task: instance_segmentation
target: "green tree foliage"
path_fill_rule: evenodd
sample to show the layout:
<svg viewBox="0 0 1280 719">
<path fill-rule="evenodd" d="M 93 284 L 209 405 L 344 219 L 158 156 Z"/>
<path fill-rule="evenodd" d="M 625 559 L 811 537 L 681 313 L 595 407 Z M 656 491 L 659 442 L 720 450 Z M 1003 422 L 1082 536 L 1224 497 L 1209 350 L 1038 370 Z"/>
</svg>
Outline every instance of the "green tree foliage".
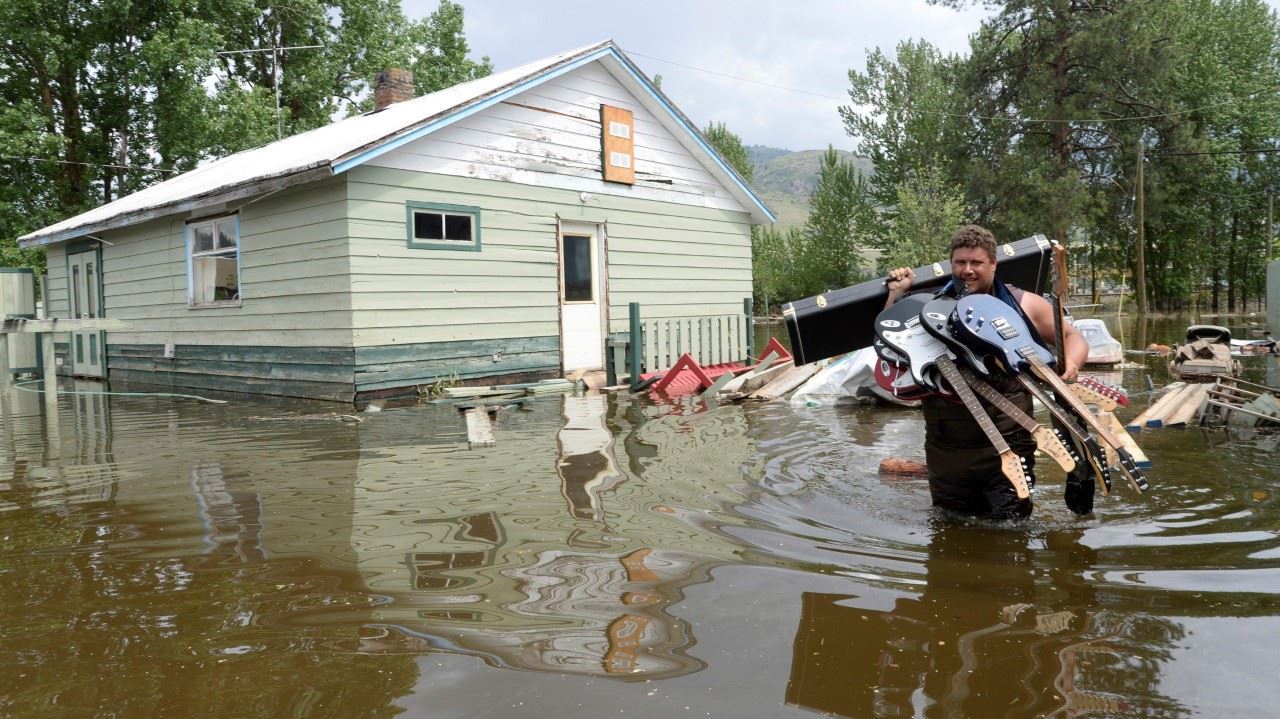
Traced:
<svg viewBox="0 0 1280 719">
<path fill-rule="evenodd" d="M 155 4 L 120 0 L 25 0 L 0 4 L 0 100 L 0 258 L 5 262 L 39 267 L 42 253 L 16 251 L 15 237 L 195 167 L 200 162 L 307 130 L 368 107 L 370 85 L 376 72 L 389 66 L 413 68 L 420 93 L 490 73 L 489 60 L 469 60 L 461 6 L 447 0 L 419 23 L 406 19 L 397 0 L 295 0 L 285 5 L 259 0 L 171 0 Z"/>
<path fill-rule="evenodd" d="M 810 197 L 810 213 L 804 229 L 804 242 L 794 260 L 799 279 L 797 288 L 801 295 L 811 295 L 829 289 L 846 286 L 861 278 L 861 261 L 858 252 L 863 245 L 862 240 L 874 221 L 874 203 L 871 196 L 871 184 L 854 167 L 851 162 L 843 161 L 833 147 L 829 147 L 823 159 L 818 183 Z"/>
<path fill-rule="evenodd" d="M 728 164 L 748 183 L 752 182 L 754 173 L 754 163 L 737 135 L 730 131 L 724 123 L 711 122 L 703 131 L 704 136 Z"/>
<path fill-rule="evenodd" d="M 880 207 L 871 240 L 891 259 L 921 259 L 942 224 L 976 220 L 1009 240 L 1042 231 L 1072 244 L 1078 274 L 1133 277 L 1138 221 L 1145 233 L 1145 270 L 1156 306 L 1174 307 L 1197 299 L 1238 308 L 1261 292 L 1264 257 L 1275 244 L 1263 229 L 1267 201 L 1280 176 L 1280 93 L 1280 26 L 1263 0 L 1131 0 L 1113 3 L 1078 3 L 1059 0 L 935 0 L 945 5 L 983 4 L 992 14 L 971 38 L 968 57 L 944 57 L 925 42 L 901 43 L 892 60 L 878 49 L 869 54 L 865 72 L 850 71 L 850 105 L 840 109 L 847 130 L 877 166 L 871 189 Z M 1144 151 L 1144 217 L 1138 218 L 1134 202 L 1139 143 Z"/>
<path fill-rule="evenodd" d="M 896 46 L 896 60 L 890 60 L 878 47 L 869 53 L 865 73 L 849 70 L 851 104 L 839 108 L 847 133 L 858 140 L 857 153 L 872 160 L 876 170 L 870 181 L 877 203 L 892 213 L 900 187 L 944 166 L 951 149 L 956 145 L 954 112 L 958 109 L 954 86 L 958 57 L 946 57 L 925 41 L 905 41 Z"/>
<path fill-rule="evenodd" d="M 886 240 L 882 245 L 881 268 L 906 266 L 915 267 L 929 264 L 946 257 L 950 239 L 956 228 L 965 223 L 966 208 L 963 195 L 943 180 L 940 169 L 931 168 L 899 183 L 894 201 L 895 211 Z"/>
</svg>

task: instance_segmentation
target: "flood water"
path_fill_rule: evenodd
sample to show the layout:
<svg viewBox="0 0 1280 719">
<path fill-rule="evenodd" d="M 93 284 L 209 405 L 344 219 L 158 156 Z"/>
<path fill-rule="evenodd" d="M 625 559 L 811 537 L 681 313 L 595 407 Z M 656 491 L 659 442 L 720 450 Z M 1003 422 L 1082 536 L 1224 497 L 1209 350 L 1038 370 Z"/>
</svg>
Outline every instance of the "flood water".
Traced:
<svg viewBox="0 0 1280 719">
<path fill-rule="evenodd" d="M 883 456 L 922 458 L 923 425 L 916 411 L 862 406 L 717 405 L 691 400 L 667 405 L 624 395 L 548 396 L 495 415 L 496 447 L 469 448 L 463 416 L 455 407 L 426 404 L 340 418 L 334 405 L 238 398 L 221 405 L 174 397 L 94 395 L 101 386 L 82 383 L 46 418 L 39 395 L 16 389 L 5 398 L 0 453 L 0 717 L 772 717 L 827 715 L 853 717 L 1253 717 L 1273 714 L 1280 702 L 1275 644 L 1280 634 L 1280 473 L 1275 435 L 1191 429 L 1147 430 L 1137 439 L 1152 461 L 1151 492 L 1139 498 L 1120 484 L 1086 519 L 1073 516 L 1062 503 L 1062 473 L 1042 472 L 1031 519 L 1003 526 L 943 517 L 931 510 L 925 482 L 879 478 L 876 465 Z M 1113 374 L 1136 395 L 1122 420 L 1144 409 L 1146 375 L 1164 385 L 1163 360 L 1137 358 L 1147 366 Z M 1275 358 L 1245 359 L 1249 378 L 1277 384 Z"/>
</svg>

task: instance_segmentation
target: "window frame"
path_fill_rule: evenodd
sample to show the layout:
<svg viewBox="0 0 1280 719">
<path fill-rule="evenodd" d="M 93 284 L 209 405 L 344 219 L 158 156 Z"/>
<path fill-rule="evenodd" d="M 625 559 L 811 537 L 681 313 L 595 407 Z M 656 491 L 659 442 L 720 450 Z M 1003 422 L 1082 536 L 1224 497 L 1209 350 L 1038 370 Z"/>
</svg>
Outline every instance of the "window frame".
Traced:
<svg viewBox="0 0 1280 719">
<path fill-rule="evenodd" d="M 406 201 L 406 246 L 410 249 L 435 249 L 477 252 L 481 250 L 481 207 L 414 201 Z M 444 216 L 467 216 L 471 222 L 472 237 L 469 241 L 444 239 L 436 240 L 424 239 L 415 237 L 415 215 L 420 212 L 426 214 L 436 214 Z"/>
<path fill-rule="evenodd" d="M 188 309 L 197 309 L 242 306 L 241 281 L 241 239 L 239 214 L 235 213 L 222 215 L 203 217 L 186 221 L 184 228 L 185 240 L 184 244 L 186 265 Z M 223 247 L 197 253 L 194 247 L 195 230 L 202 226 L 209 225 L 216 243 L 218 223 L 232 220 L 235 233 L 234 257 L 236 264 L 236 295 L 235 299 L 214 300 L 207 302 L 196 302 L 195 273 L 195 259 L 206 257 L 222 257 L 229 256 Z"/>
</svg>

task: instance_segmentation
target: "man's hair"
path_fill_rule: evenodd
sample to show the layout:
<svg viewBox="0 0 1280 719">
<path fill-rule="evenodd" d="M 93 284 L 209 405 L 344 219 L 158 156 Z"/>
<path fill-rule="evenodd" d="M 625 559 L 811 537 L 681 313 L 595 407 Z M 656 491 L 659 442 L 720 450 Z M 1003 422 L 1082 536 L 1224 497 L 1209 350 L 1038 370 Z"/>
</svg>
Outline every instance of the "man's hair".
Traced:
<svg viewBox="0 0 1280 719">
<path fill-rule="evenodd" d="M 980 248 L 985 250 L 994 262 L 996 255 L 996 241 L 994 235 L 987 229 L 974 224 L 970 224 L 959 228 L 952 237 L 949 254 L 953 254 L 955 250 L 962 248 Z"/>
</svg>

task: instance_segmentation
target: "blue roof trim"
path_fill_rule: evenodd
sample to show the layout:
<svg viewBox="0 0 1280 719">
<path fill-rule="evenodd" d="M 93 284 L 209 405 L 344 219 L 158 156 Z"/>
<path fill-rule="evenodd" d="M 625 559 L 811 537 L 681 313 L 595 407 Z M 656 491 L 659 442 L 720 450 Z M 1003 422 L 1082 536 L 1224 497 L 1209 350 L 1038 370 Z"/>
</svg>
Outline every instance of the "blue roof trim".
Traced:
<svg viewBox="0 0 1280 719">
<path fill-rule="evenodd" d="M 591 53 L 549 72 L 529 79 L 458 112 L 446 116 L 419 128 L 409 133 L 337 164 L 333 166 L 333 174 L 337 175 L 363 163 L 416 140 L 428 134 L 486 109 L 506 99 L 523 91 L 533 84 L 560 76 L 592 62 L 609 53 L 611 49 L 606 47 Z"/>
<path fill-rule="evenodd" d="M 735 171 L 720 156 L 707 142 L 700 133 L 652 84 L 634 64 L 613 46 L 605 46 L 553 70 L 530 78 L 482 101 L 423 126 L 411 132 L 341 162 L 333 166 L 333 174 L 339 174 L 467 117 L 482 111 L 535 85 L 570 72 L 606 56 L 613 56 L 645 90 L 698 144 L 772 222 L 777 222 L 777 217 Z"/>
</svg>

